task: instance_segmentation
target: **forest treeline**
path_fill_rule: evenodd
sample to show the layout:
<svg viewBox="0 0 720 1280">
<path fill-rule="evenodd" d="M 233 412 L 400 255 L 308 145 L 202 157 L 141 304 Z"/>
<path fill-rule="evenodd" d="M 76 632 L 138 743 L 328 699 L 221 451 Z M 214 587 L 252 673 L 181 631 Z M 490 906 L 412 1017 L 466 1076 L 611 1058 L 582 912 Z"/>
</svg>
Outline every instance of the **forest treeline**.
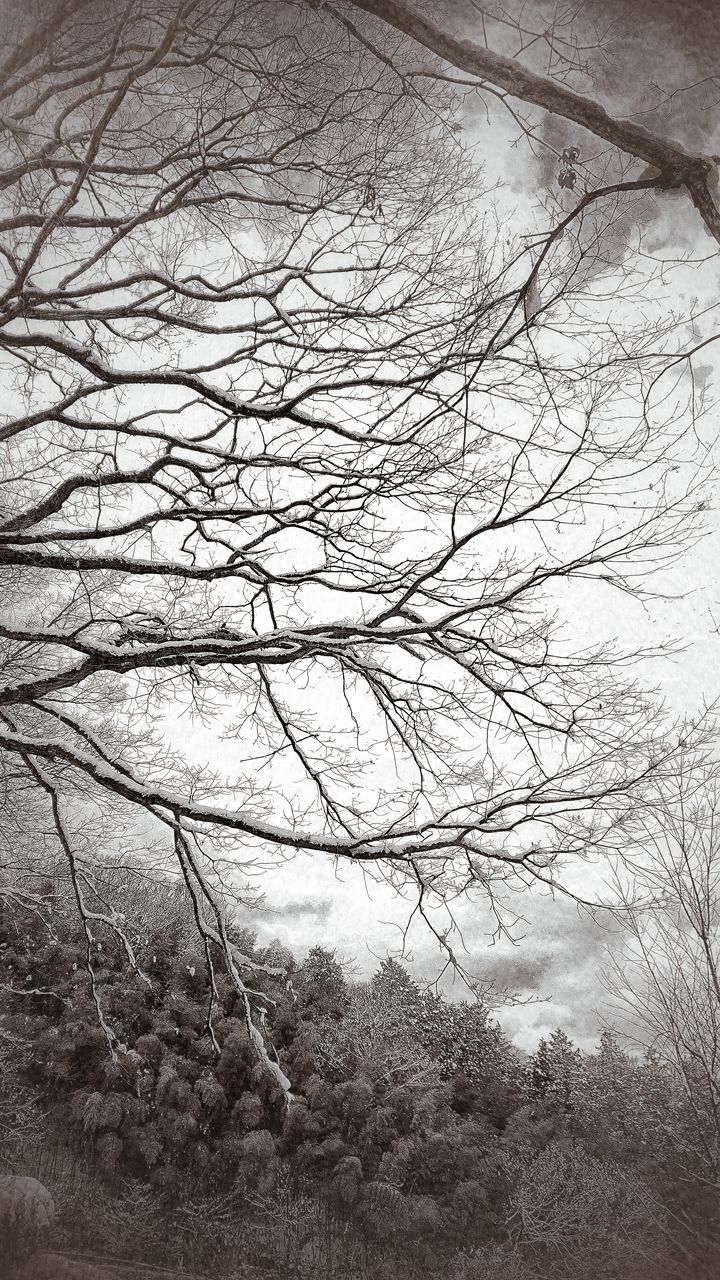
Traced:
<svg viewBox="0 0 720 1280">
<path fill-rule="evenodd" d="M 54 1247 L 131 1258 L 219 1276 L 480 1280 L 609 1280 L 714 1275 L 720 1256 L 720 1229 L 699 1118 L 670 1068 L 656 1057 L 629 1055 L 609 1029 L 601 1032 L 596 1053 L 583 1054 L 560 1028 L 527 1056 L 510 1044 L 486 1008 L 476 1002 L 455 1002 L 422 987 L 394 960 L 383 961 L 369 981 L 352 981 L 332 953 L 315 945 L 300 964 L 278 943 L 262 948 L 252 933 L 228 920 L 231 943 L 253 964 L 254 1018 L 271 1055 L 291 1081 L 291 1101 L 258 1059 L 221 948 L 200 943 L 184 898 L 174 883 L 108 867 L 104 873 L 125 923 L 122 932 L 96 919 L 89 936 L 80 929 L 69 899 L 51 878 L 33 896 L 32 910 L 8 901 L 0 914 L 2 1105 L 0 1110 L 2 1171 L 34 1174 L 51 1187 L 59 1208 Z"/>
</svg>

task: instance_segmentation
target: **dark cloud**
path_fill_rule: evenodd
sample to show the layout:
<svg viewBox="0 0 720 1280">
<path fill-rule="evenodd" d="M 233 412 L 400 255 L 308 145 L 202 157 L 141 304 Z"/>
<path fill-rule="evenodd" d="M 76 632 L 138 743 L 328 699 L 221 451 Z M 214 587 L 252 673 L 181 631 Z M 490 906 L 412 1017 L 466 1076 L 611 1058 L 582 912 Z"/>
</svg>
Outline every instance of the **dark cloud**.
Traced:
<svg viewBox="0 0 720 1280">
<path fill-rule="evenodd" d="M 682 4 L 668 0 L 586 0 L 566 34 L 578 43 L 582 68 L 571 71 L 567 84 L 597 100 L 613 115 L 628 118 L 691 149 L 713 154 L 720 152 L 720 8 L 718 0 L 689 0 Z M 616 169 L 606 170 L 609 149 L 593 135 L 559 117 L 527 111 L 520 105 L 520 113 L 534 120 L 539 145 L 534 156 L 525 148 L 511 145 L 518 130 L 507 122 L 507 138 L 495 115 L 493 143 L 504 181 L 518 196 L 557 201 L 560 209 L 570 211 L 586 180 L 591 188 L 618 179 Z M 694 246 L 698 227 L 694 218 L 687 218 L 687 198 L 645 193 L 625 202 L 619 211 L 601 204 L 588 215 L 592 241 L 602 225 L 596 260 L 584 274 L 589 279 L 620 266 L 640 231 L 647 252 L 657 252 L 671 243 L 677 251 Z M 549 30 L 556 14 L 555 4 L 536 2 L 522 7 L 522 21 L 533 30 Z M 570 147 L 578 148 L 581 181 L 575 192 L 559 185 L 562 151 Z M 548 49 L 538 40 L 522 56 L 535 71 L 548 73 Z M 516 52 L 509 28 L 496 24 L 489 28 L 491 42 L 507 54 Z M 485 132 L 485 118 L 477 103 L 472 110 L 471 132 Z M 466 32 L 477 37 L 477 15 L 466 10 Z M 562 80 L 563 68 L 557 60 L 550 70 Z M 611 211 L 610 226 L 604 222 Z"/>
<path fill-rule="evenodd" d="M 268 912 L 277 918 L 288 921 L 302 919 L 312 920 L 320 924 L 325 924 L 328 920 L 334 905 L 330 898 L 320 898 L 308 897 L 290 900 L 275 908 L 268 908 Z"/>
<path fill-rule="evenodd" d="M 599 30 L 609 29 L 606 56 L 593 59 L 593 77 L 614 108 L 625 114 L 645 113 L 644 123 L 663 123 L 668 134 L 689 147 L 702 147 L 717 130 L 718 113 L 716 109 L 720 96 L 718 61 L 720 54 L 720 7 L 715 0 L 686 0 L 682 5 L 673 0 L 589 0 L 583 11 Z"/>
<path fill-rule="evenodd" d="M 239 908 L 237 914 L 243 925 L 254 931 L 262 942 L 279 932 L 282 940 L 288 943 L 304 952 L 315 941 L 323 942 L 328 931 L 327 927 L 335 911 L 335 904 L 329 896 L 294 897 L 286 901 L 274 901 L 272 897 L 256 907 Z"/>
<path fill-rule="evenodd" d="M 616 922 L 603 912 L 590 913 L 565 898 L 530 894 L 524 905 L 523 935 L 515 946 L 505 942 L 489 947 L 481 919 L 477 915 L 473 926 L 464 926 L 463 933 L 468 953 L 468 967 L 485 982 L 491 982 L 496 990 L 516 994 L 523 1001 L 538 1001 L 498 1010 L 498 1015 L 507 1033 L 523 1048 L 533 1049 L 540 1037 L 560 1026 L 582 1047 L 591 1048 L 597 1043 L 606 1010 L 606 996 L 601 976 L 610 952 L 616 949 L 624 934 Z M 430 963 L 424 955 L 418 970 Z"/>
</svg>

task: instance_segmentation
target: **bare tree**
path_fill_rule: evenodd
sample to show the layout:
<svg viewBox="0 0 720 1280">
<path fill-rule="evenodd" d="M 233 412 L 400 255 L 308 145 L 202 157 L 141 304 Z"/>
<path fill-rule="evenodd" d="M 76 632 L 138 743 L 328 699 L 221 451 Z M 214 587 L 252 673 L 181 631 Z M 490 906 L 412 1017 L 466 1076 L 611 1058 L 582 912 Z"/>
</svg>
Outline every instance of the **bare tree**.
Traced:
<svg viewBox="0 0 720 1280">
<path fill-rule="evenodd" d="M 353 984 L 350 990 L 348 1007 L 341 1021 L 326 1019 L 315 1029 L 313 1046 L 318 1059 L 326 1070 L 343 1072 L 343 1078 L 359 1077 L 390 1092 L 398 1087 L 428 1089 L 440 1081 L 439 1067 L 431 1059 L 417 1032 L 402 1017 L 402 1011 L 393 1009 L 375 983 Z"/>
<path fill-rule="evenodd" d="M 438 82 L 422 92 L 403 81 L 404 36 L 378 50 L 323 6 L 231 0 L 136 0 L 129 4 L 61 0 L 25 15 L 2 66 L 1 330 L 4 400 L 0 549 L 4 599 L 0 731 L 8 814 L 27 814 L 69 882 L 91 950 L 94 929 L 114 929 L 134 959 L 126 930 L 93 874 L 99 854 L 157 843 L 182 877 L 209 960 L 219 950 L 245 1002 L 248 1030 L 277 1076 L 254 1021 L 247 960 L 229 940 L 221 887 L 297 850 L 358 864 L 416 892 L 417 911 L 473 890 L 494 895 L 504 882 L 557 884 L 559 860 L 616 850 L 651 778 L 672 768 L 678 742 L 622 670 L 623 657 L 555 624 L 557 611 L 575 612 L 572 584 L 596 583 L 600 608 L 613 587 L 640 593 L 648 571 L 693 537 L 701 498 L 678 461 L 687 408 L 681 388 L 651 412 L 643 395 L 657 370 L 653 330 L 591 306 L 578 264 L 593 245 L 551 235 L 544 246 L 543 329 L 525 305 L 536 269 L 508 243 L 454 133 L 455 90 Z"/>
<path fill-rule="evenodd" d="M 613 117 L 600 100 L 575 91 L 568 83 L 568 72 L 586 69 L 574 40 L 563 41 L 562 32 L 555 32 L 554 23 L 537 31 L 529 30 L 524 6 L 520 17 L 514 19 L 501 8 L 498 16 L 489 4 L 447 5 L 437 21 L 437 8 L 414 0 L 357 0 L 355 5 L 409 36 L 443 60 L 478 80 L 478 87 L 564 118 L 645 166 L 641 178 L 658 190 L 685 189 L 710 235 L 720 243 L 720 211 L 717 194 L 718 187 L 717 156 L 693 153 L 659 132 L 650 130 L 632 120 Z M 514 30 L 519 37 L 519 54 L 549 47 L 554 76 L 538 74 L 522 56 L 510 57 L 489 45 L 487 27 L 500 24 Z M 477 28 L 478 39 L 468 36 L 468 29 Z M 454 34 L 458 26 L 464 31 L 462 35 Z M 563 157 L 572 164 L 573 157 Z"/>
<path fill-rule="evenodd" d="M 506 1227 L 513 1251 L 530 1260 L 535 1273 L 555 1277 L 576 1275 L 580 1265 L 586 1274 L 601 1266 L 613 1277 L 671 1276 L 675 1269 L 667 1265 L 662 1228 L 662 1207 L 640 1180 L 616 1164 L 590 1155 L 582 1145 L 567 1139 L 549 1144 L 534 1159 L 525 1151 L 523 1162 L 510 1155 L 507 1168 L 514 1185 Z"/>
<path fill-rule="evenodd" d="M 633 865 L 633 888 L 626 884 L 619 922 L 624 945 L 611 958 L 606 978 L 613 1007 L 627 1035 L 663 1065 L 675 1087 L 675 1103 L 668 1102 L 662 1114 L 663 1140 L 675 1156 L 677 1176 L 695 1189 L 689 1210 L 677 1223 L 685 1236 L 685 1248 L 695 1246 L 699 1257 L 711 1270 L 718 1260 L 707 1225 L 720 1209 L 720 801 L 715 773 L 690 761 L 680 770 L 674 788 L 664 787 L 656 813 L 646 820 L 642 851 Z"/>
</svg>

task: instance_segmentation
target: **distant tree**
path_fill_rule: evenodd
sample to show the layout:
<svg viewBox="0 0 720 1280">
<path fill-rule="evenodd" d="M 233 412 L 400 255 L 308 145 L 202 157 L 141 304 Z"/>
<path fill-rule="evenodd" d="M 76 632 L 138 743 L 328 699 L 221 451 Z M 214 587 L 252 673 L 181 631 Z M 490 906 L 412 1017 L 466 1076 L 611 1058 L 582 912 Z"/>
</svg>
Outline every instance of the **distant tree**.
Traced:
<svg viewBox="0 0 720 1280">
<path fill-rule="evenodd" d="M 311 1021 L 338 1020 L 343 1017 L 349 1002 L 349 989 L 341 964 L 337 959 L 335 953 L 321 946 L 316 945 L 311 947 L 306 958 L 296 969 L 293 984 L 303 1016 Z"/>
<path fill-rule="evenodd" d="M 324 1073 L 336 1074 L 345 1079 L 359 1078 L 369 1081 L 377 1088 L 390 1092 L 398 1088 L 426 1088 L 440 1079 L 437 1063 L 433 1061 L 414 1017 L 412 1005 L 388 1000 L 386 991 L 371 982 L 354 985 L 348 993 L 346 1008 L 339 1022 L 326 1024 L 316 1039 L 317 1052 Z"/>
<path fill-rule="evenodd" d="M 585 1077 L 585 1064 L 582 1052 L 573 1044 L 564 1031 L 558 1027 L 547 1040 L 543 1038 L 531 1060 L 528 1070 L 531 1092 L 535 1096 L 557 1105 L 561 1110 L 568 1111 L 574 1107 Z"/>
<path fill-rule="evenodd" d="M 422 988 L 396 960 L 384 960 L 372 979 L 372 990 L 379 998 L 387 1026 L 396 1026 L 397 1034 L 415 1037 L 435 1066 L 440 1078 L 447 1081 L 460 1074 L 473 1086 L 487 1085 L 490 1080 L 499 1085 L 514 1074 L 515 1064 L 508 1044 L 480 997 L 474 1001 L 451 1001 L 429 988 Z"/>
<path fill-rule="evenodd" d="M 677 1090 L 671 1076 L 653 1055 L 640 1058 L 625 1051 L 612 1031 L 606 1029 L 601 1034 L 598 1053 L 585 1056 L 585 1071 L 574 1109 L 574 1130 L 580 1134 L 591 1153 L 632 1164 L 640 1160 L 660 1165 L 669 1158 L 672 1164 L 672 1144 L 667 1141 L 679 1101 Z"/>
</svg>

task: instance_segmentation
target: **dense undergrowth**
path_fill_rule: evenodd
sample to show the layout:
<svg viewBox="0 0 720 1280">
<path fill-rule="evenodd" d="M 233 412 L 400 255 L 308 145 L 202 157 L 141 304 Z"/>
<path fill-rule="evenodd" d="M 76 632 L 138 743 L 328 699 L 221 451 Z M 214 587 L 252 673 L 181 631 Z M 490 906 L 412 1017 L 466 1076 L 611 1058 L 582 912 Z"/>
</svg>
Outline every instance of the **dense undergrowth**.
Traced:
<svg viewBox="0 0 720 1280">
<path fill-rule="evenodd" d="M 318 1280 L 573 1280 L 716 1275 L 720 1254 L 715 1189 L 707 1184 L 697 1126 L 672 1075 L 659 1061 L 628 1056 L 606 1030 L 594 1055 L 582 1055 L 560 1030 L 527 1058 L 512 1047 L 480 1003 L 452 1003 L 419 987 L 397 962 L 383 962 L 370 982 L 351 982 L 332 954 L 315 946 L 300 965 L 278 944 L 262 950 L 249 932 L 229 926 L 235 945 L 252 961 L 253 1017 L 294 1090 L 289 1105 L 250 1043 L 239 998 L 219 950 L 211 953 L 215 989 L 182 898 L 170 882 L 156 881 L 149 910 L 141 880 L 108 868 L 139 970 L 129 973 L 127 952 L 112 929 L 95 922 L 90 943 L 56 885 L 44 884 L 42 910 L 6 909 L 0 915 L 2 1097 L 0 1111 L 2 1169 L 37 1176 L 51 1188 L 59 1206 L 53 1247 L 140 1260 L 216 1276 L 314 1277 Z M 96 991 L 88 977 L 89 945 Z"/>
</svg>

